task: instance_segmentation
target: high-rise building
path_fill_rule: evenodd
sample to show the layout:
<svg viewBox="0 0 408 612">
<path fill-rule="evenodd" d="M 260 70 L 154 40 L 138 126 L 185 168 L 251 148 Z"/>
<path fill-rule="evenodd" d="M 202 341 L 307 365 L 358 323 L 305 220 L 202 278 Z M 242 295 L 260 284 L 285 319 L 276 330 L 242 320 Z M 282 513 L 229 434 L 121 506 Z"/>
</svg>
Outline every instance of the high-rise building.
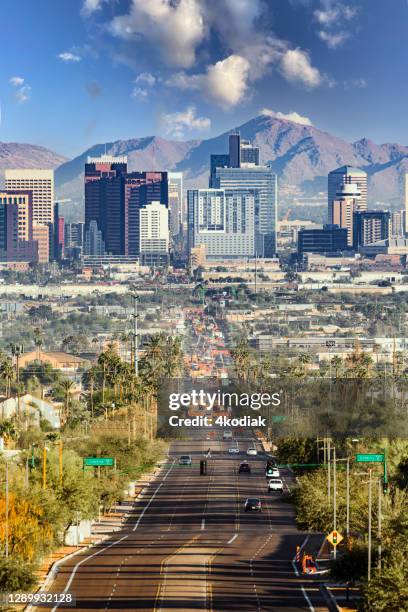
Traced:
<svg viewBox="0 0 408 612">
<path fill-rule="evenodd" d="M 90 221 L 96 221 L 98 230 L 102 232 L 102 239 L 105 244 L 106 252 L 115 255 L 125 254 L 126 232 L 126 225 L 123 176 L 127 171 L 127 160 L 125 156 L 116 157 L 108 155 L 103 155 L 99 157 L 88 157 L 85 167 L 85 232 L 89 229 Z"/>
<path fill-rule="evenodd" d="M 65 223 L 64 219 L 60 214 L 59 204 L 57 202 L 54 207 L 54 223 L 49 225 L 49 257 L 51 261 L 61 261 L 64 255 L 65 229 Z"/>
<path fill-rule="evenodd" d="M 34 223 L 33 226 L 33 240 L 37 242 L 38 248 L 38 263 L 44 264 L 49 262 L 50 246 L 50 236 L 49 225 L 46 225 Z"/>
<path fill-rule="evenodd" d="M 320 254 L 342 252 L 348 249 L 347 232 L 347 228 L 340 228 L 336 225 L 331 225 L 327 224 L 321 229 L 303 229 L 299 231 L 298 238 L 298 255 L 301 259 L 305 253 L 315 253 Z"/>
<path fill-rule="evenodd" d="M 405 219 L 404 217 L 405 225 L 405 234 L 408 238 L 408 173 L 405 173 L 404 191 L 405 203 Z"/>
<path fill-rule="evenodd" d="M 206 256 L 210 259 L 225 259 L 255 257 L 256 253 L 255 246 L 255 211 L 258 199 L 258 190 L 244 190 L 202 189 L 202 190 L 188 190 L 188 217 L 189 251 L 200 245 L 205 245 Z"/>
<path fill-rule="evenodd" d="M 134 255 L 140 255 L 140 210 L 152 202 L 159 202 L 168 208 L 168 176 L 167 172 L 153 171 L 148 172 L 135 172 L 124 174 L 124 189 L 126 224 L 126 247 L 125 254 Z"/>
<path fill-rule="evenodd" d="M 126 157 L 116 157 L 104 155 L 99 158 L 89 158 L 85 167 L 85 231 L 88 231 L 91 220 L 97 222 L 97 230 L 101 232 L 106 254 L 119 255 L 139 255 L 139 210 L 150 202 L 155 201 L 168 205 L 168 189 L 167 172 L 127 172 L 127 162 Z"/>
<path fill-rule="evenodd" d="M 36 263 L 38 260 L 38 246 L 33 237 L 33 216 L 32 191 L 14 190 L 6 190 L 0 192 L 0 255 L 2 260 L 7 261 Z"/>
<path fill-rule="evenodd" d="M 390 236 L 390 213 L 386 211 L 363 211 L 354 213 L 353 230 L 353 245 L 355 249 L 369 245 L 379 241 L 388 239 Z"/>
<path fill-rule="evenodd" d="M 395 211 L 391 213 L 391 237 L 396 238 L 404 237 L 405 233 L 405 221 L 406 213 L 404 209 L 399 211 Z"/>
<path fill-rule="evenodd" d="M 53 223 L 54 217 L 54 171 L 50 169 L 5 169 L 5 182 L 6 190 L 15 190 L 32 191 L 33 220 L 35 223 L 44 224 Z"/>
<path fill-rule="evenodd" d="M 229 136 L 229 154 L 211 154 L 210 159 L 210 169 L 209 188 L 217 188 L 216 179 L 216 168 L 231 168 L 250 167 L 254 165 L 258 166 L 260 162 L 259 152 L 259 148 L 251 144 L 249 140 L 242 140 L 239 132 L 232 132 Z"/>
<path fill-rule="evenodd" d="M 353 243 L 353 212 L 360 210 L 361 193 L 356 183 L 344 183 L 340 185 L 335 198 L 329 205 L 329 209 L 331 210 L 330 216 L 333 224 L 337 224 L 341 228 L 346 228 L 348 233 L 348 243 L 351 247 Z"/>
<path fill-rule="evenodd" d="M 343 186 L 347 187 L 354 186 L 353 191 L 357 191 L 359 194 L 355 210 L 359 210 L 362 211 L 367 210 L 367 174 L 363 170 L 345 165 L 330 172 L 328 176 L 328 218 L 329 224 L 333 224 L 333 201 L 338 199 L 337 194 L 343 190 Z M 348 192 L 343 192 L 345 193 L 344 197 L 350 197 L 345 195 Z"/>
<path fill-rule="evenodd" d="M 103 240 L 102 233 L 98 228 L 97 222 L 93 219 L 89 224 L 88 228 L 85 232 L 84 254 L 91 256 L 103 256 L 105 253 L 105 245 Z"/>
<path fill-rule="evenodd" d="M 170 232 L 172 237 L 175 237 L 179 235 L 183 221 L 184 212 L 183 209 L 183 172 L 168 172 L 168 202 L 169 214 Z"/>
<path fill-rule="evenodd" d="M 65 224 L 65 231 L 64 242 L 65 248 L 75 248 L 77 247 L 82 248 L 84 245 L 84 222 L 78 222 L 76 223 L 69 223 Z"/>
<path fill-rule="evenodd" d="M 153 201 L 143 206 L 139 212 L 139 230 L 140 234 L 139 241 L 139 251 L 141 265 L 167 264 L 169 260 L 169 211 L 167 206 L 157 201 Z"/>
<path fill-rule="evenodd" d="M 276 229 L 277 225 L 277 177 L 269 167 L 263 166 L 254 166 L 252 167 L 228 168 L 217 168 L 215 174 L 215 188 L 227 190 L 257 190 L 258 194 L 258 199 L 255 211 L 255 227 L 256 241 L 255 248 L 258 257 L 273 257 L 277 249 Z"/>
</svg>

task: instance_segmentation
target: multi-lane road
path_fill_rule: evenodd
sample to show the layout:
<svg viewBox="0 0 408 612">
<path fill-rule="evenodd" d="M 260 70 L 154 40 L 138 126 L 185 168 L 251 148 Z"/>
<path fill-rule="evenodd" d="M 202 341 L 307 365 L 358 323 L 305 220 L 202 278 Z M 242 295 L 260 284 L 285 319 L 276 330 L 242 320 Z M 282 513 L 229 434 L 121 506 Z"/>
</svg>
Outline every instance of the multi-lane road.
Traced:
<svg viewBox="0 0 408 612">
<path fill-rule="evenodd" d="M 307 535 L 296 530 L 292 508 L 279 493 L 268 493 L 264 474 L 265 460 L 260 448 L 258 456 L 247 458 L 252 468 L 252 475 L 238 475 L 238 467 L 252 441 L 242 438 L 237 440 L 241 455 L 228 455 L 230 443 L 219 440 L 209 441 L 198 431 L 192 440 L 175 442 L 171 447 L 168 463 L 135 504 L 122 530 L 103 543 L 73 557 L 62 565 L 50 589 L 54 593 L 71 592 L 76 598 L 76 609 L 82 610 L 195 611 L 274 611 L 327 610 L 316 582 L 297 575 L 296 566 L 292 562 L 297 545 L 302 545 Z M 244 512 L 245 498 L 261 497 L 263 513 Z M 200 476 L 199 462 L 211 447 L 207 476 Z M 191 454 L 193 461 L 192 467 L 179 466 L 178 459 L 181 454 Z M 310 535 L 307 544 L 309 550 L 319 546 L 320 537 Z M 293 485 L 291 474 L 283 472 L 285 487 Z"/>
</svg>

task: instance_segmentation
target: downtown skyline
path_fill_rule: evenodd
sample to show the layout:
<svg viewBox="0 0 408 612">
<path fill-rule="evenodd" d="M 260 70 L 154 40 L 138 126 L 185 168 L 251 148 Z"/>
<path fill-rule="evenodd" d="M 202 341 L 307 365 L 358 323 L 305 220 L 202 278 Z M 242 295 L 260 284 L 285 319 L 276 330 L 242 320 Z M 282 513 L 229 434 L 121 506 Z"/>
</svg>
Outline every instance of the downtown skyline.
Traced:
<svg viewBox="0 0 408 612">
<path fill-rule="evenodd" d="M 146 7 L 139 0 L 112 2 L 107 0 L 61 1 L 56 7 L 48 0 L 36 5 L 25 1 L 17 4 L 5 0 L 2 7 L 10 26 L 4 34 L 9 60 L 0 67 L 1 141 L 28 142 L 45 146 L 71 158 L 94 143 L 157 134 L 170 139 L 199 139 L 211 137 L 258 114 L 262 110 L 328 131 L 348 140 L 356 140 L 366 135 L 377 142 L 408 142 L 408 128 L 403 124 L 408 86 L 404 79 L 404 43 L 408 20 L 408 4 L 402 0 L 395 0 L 391 10 L 386 2 L 361 0 L 351 3 L 328 0 L 292 0 L 273 7 L 271 2 L 221 0 L 216 9 L 209 0 L 183 0 L 174 5 L 155 0 Z"/>
</svg>

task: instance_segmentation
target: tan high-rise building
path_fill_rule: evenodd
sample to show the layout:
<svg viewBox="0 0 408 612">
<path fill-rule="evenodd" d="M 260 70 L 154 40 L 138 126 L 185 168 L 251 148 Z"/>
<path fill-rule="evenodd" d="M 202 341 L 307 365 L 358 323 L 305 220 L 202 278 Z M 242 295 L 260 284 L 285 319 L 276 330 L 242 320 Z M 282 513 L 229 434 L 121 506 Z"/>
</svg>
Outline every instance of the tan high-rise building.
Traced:
<svg viewBox="0 0 408 612">
<path fill-rule="evenodd" d="M 40 224 L 54 223 L 54 171 L 51 169 L 5 169 L 5 181 L 7 190 L 30 190 L 32 193 L 33 215 L 33 222 Z"/>
<path fill-rule="evenodd" d="M 37 242 L 38 246 L 38 263 L 49 263 L 49 227 L 45 225 L 37 224 L 33 224 L 33 239 Z"/>
<path fill-rule="evenodd" d="M 361 210 L 361 193 L 357 183 L 346 183 L 341 183 L 335 194 L 335 199 L 329 203 L 329 216 L 331 220 L 331 223 L 336 224 L 341 228 L 347 228 L 347 242 L 350 247 L 353 243 L 353 213 Z"/>
<path fill-rule="evenodd" d="M 337 196 L 338 192 L 345 189 L 345 194 L 352 185 L 359 191 L 359 197 L 355 210 L 363 211 L 367 210 L 367 173 L 361 169 L 349 166 L 343 166 L 332 171 L 328 175 L 328 222 L 333 224 L 333 219 L 332 215 L 333 211 L 332 204 L 334 200 L 339 199 Z"/>
</svg>

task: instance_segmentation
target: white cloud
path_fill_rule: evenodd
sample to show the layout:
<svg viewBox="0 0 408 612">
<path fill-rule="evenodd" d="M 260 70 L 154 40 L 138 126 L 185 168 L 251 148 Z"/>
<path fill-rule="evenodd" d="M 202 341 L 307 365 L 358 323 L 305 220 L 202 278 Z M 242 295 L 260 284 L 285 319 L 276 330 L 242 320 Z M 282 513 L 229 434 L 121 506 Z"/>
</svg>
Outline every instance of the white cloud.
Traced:
<svg viewBox="0 0 408 612">
<path fill-rule="evenodd" d="M 149 86 L 153 86 L 156 82 L 156 78 L 153 74 L 149 73 L 140 73 L 135 79 L 134 81 L 137 85 L 137 83 L 141 83 L 145 84 Z"/>
<path fill-rule="evenodd" d="M 166 82 L 167 85 L 179 88 L 185 90 L 200 90 L 204 96 L 216 102 L 225 108 L 229 108 L 237 105 L 244 97 L 247 91 L 250 68 L 250 62 L 245 58 L 234 54 L 209 66 L 204 74 L 188 75 L 185 73 L 178 73 Z"/>
<path fill-rule="evenodd" d="M 135 86 L 132 91 L 131 96 L 136 99 L 143 101 L 147 100 L 148 96 L 148 91 L 145 89 L 141 87 Z"/>
<path fill-rule="evenodd" d="M 145 36 L 145 44 L 150 43 L 153 48 L 157 48 L 166 64 L 186 68 L 194 64 L 196 47 L 203 40 L 205 33 L 204 19 L 201 2 L 197 0 L 181 0 L 177 3 L 167 0 L 132 0 L 129 13 L 125 15 L 115 17 L 111 22 L 110 29 L 115 36 L 130 40 Z"/>
<path fill-rule="evenodd" d="M 335 49 L 345 41 L 351 34 L 343 31 L 335 33 L 328 32 L 324 30 L 320 30 L 318 33 L 319 38 L 325 42 L 330 49 Z"/>
<path fill-rule="evenodd" d="M 332 26 L 339 21 L 351 21 L 357 14 L 357 9 L 334 0 L 323 0 L 322 3 L 323 9 L 314 11 L 314 19 L 320 24 L 324 26 Z"/>
<path fill-rule="evenodd" d="M 353 20 L 358 14 L 358 10 L 350 6 L 336 0 L 321 0 L 322 8 L 314 11 L 313 15 L 315 20 L 320 26 L 318 33 L 319 38 L 325 42 L 330 49 L 334 49 L 341 45 L 346 40 L 350 37 L 351 34 L 349 22 Z M 346 23 L 348 29 L 345 31 Z"/>
<path fill-rule="evenodd" d="M 362 77 L 358 77 L 360 78 L 355 78 L 344 81 L 344 88 L 347 89 L 363 89 L 367 87 L 368 83 L 366 79 Z"/>
<path fill-rule="evenodd" d="M 306 52 L 298 48 L 287 50 L 283 55 L 281 65 L 281 70 L 284 77 L 291 82 L 299 82 L 308 87 L 315 87 L 321 84 L 323 80 L 323 78 L 319 70 L 311 65 L 310 58 L 307 52 Z"/>
<path fill-rule="evenodd" d="M 22 77 L 16 76 L 14 76 L 9 79 L 10 84 L 16 87 L 19 86 L 23 85 L 25 79 Z"/>
<path fill-rule="evenodd" d="M 165 132 L 169 136 L 176 139 L 180 139 L 184 137 L 186 132 L 195 131 L 204 131 L 210 129 L 211 125 L 210 119 L 205 117 L 197 117 L 196 113 L 196 109 L 194 106 L 190 106 L 184 111 L 166 114 L 162 114 L 160 119 Z"/>
<path fill-rule="evenodd" d="M 83 16 L 87 17 L 89 16 L 101 8 L 101 7 L 103 0 L 84 0 L 81 12 Z"/>
<path fill-rule="evenodd" d="M 302 125 L 309 126 L 313 126 L 312 121 L 307 117 L 301 115 L 294 111 L 286 114 L 281 112 L 277 112 L 267 108 L 264 108 L 259 111 L 259 114 L 269 116 L 274 118 L 281 119 L 293 122 Z"/>
<path fill-rule="evenodd" d="M 142 101 L 146 101 L 149 95 L 149 88 L 153 87 L 157 81 L 156 77 L 150 73 L 140 73 L 134 80 L 135 85 L 132 91 L 132 97 Z"/>
<path fill-rule="evenodd" d="M 15 76 L 9 79 L 10 84 L 16 88 L 15 97 L 19 103 L 23 103 L 27 101 L 30 97 L 32 87 L 27 83 L 23 77 Z"/>
<path fill-rule="evenodd" d="M 57 57 L 63 61 L 68 63 L 69 62 L 80 62 L 82 58 L 78 55 L 74 53 L 70 52 L 63 52 L 57 55 Z"/>
</svg>

